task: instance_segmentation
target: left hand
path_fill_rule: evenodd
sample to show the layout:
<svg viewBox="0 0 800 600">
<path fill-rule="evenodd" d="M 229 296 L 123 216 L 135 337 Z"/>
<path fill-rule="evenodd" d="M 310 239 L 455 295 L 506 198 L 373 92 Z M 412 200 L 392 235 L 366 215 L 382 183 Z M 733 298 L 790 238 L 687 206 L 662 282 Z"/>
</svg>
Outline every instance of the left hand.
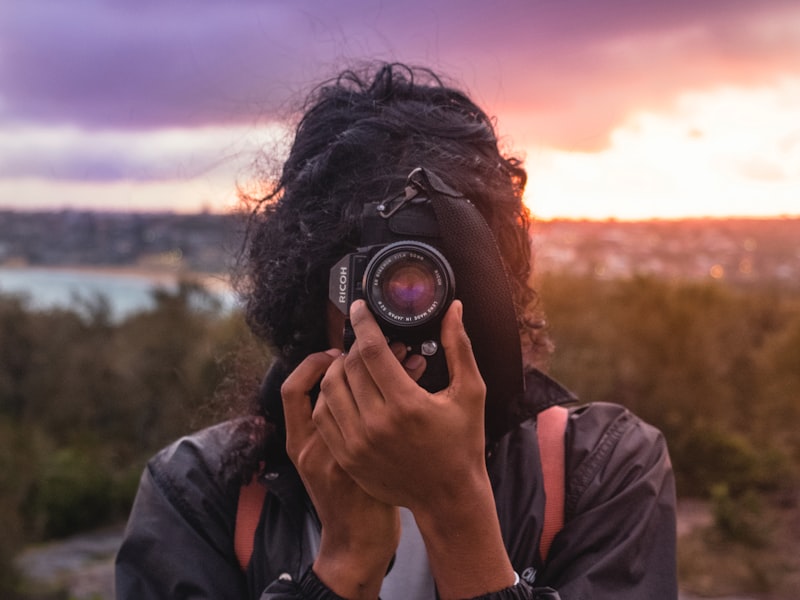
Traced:
<svg viewBox="0 0 800 600">
<path fill-rule="evenodd" d="M 351 598 L 376 598 L 388 565 L 399 541 L 400 525 L 397 508 L 377 500 L 368 494 L 337 464 L 313 423 L 311 402 L 309 392 L 325 372 L 341 353 L 335 350 L 310 355 L 288 376 L 281 389 L 287 432 L 287 451 L 304 482 L 322 524 L 320 551 L 314 563 L 314 571 L 325 584 L 339 595 Z"/>
</svg>

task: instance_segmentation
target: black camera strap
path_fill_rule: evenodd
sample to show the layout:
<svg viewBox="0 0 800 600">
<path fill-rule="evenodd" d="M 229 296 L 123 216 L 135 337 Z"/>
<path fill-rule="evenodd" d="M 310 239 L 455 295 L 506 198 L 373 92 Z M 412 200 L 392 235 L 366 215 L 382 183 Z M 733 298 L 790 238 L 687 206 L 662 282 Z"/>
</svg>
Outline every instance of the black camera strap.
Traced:
<svg viewBox="0 0 800 600">
<path fill-rule="evenodd" d="M 456 295 L 463 303 L 465 328 L 471 340 L 476 361 L 487 386 L 486 413 L 486 432 L 489 439 L 496 440 L 513 426 L 513 409 L 524 390 L 523 364 L 517 317 L 513 302 L 512 289 L 496 240 L 486 221 L 472 202 L 448 186 L 436 175 L 422 168 L 417 168 L 409 176 L 408 183 L 430 198 L 439 225 L 443 248 L 455 274 L 456 282 Z"/>
</svg>

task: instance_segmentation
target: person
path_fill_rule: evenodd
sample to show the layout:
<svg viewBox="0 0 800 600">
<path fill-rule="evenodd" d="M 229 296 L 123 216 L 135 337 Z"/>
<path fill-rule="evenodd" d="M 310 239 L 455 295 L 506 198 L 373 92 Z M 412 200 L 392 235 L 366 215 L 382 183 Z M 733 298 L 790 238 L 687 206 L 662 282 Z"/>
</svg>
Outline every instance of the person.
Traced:
<svg viewBox="0 0 800 600">
<path fill-rule="evenodd" d="M 527 176 L 520 160 L 502 154 L 492 120 L 470 98 L 431 71 L 397 64 L 383 64 L 360 71 L 348 70 L 317 88 L 310 96 L 277 184 L 252 213 L 239 276 L 248 325 L 272 349 L 275 359 L 259 391 L 256 414 L 227 421 L 180 440 L 156 455 L 145 469 L 116 562 L 117 600 L 157 598 L 319 598 L 664 599 L 677 597 L 674 480 L 663 435 L 621 406 L 604 403 L 576 405 L 574 396 L 544 373 L 550 346 L 531 279 L 530 213 L 521 200 Z M 405 263 L 399 288 L 386 287 L 377 302 L 350 280 L 332 292 L 331 269 L 346 256 L 369 260 L 376 226 L 384 240 L 396 226 L 425 230 L 453 268 L 454 296 L 431 304 L 446 307 L 423 337 L 434 337 L 434 352 L 402 339 L 406 329 L 385 327 L 378 313 L 397 293 L 400 311 L 420 300 L 426 279 Z M 546 506 L 537 437 L 537 416 L 549 406 L 570 405 L 564 437 L 564 522 L 545 557 L 539 550 Z M 249 563 L 240 567 L 234 548 L 237 506 L 243 486 L 252 480 L 266 489 Z M 333 301 L 347 286 L 344 309 Z M 377 226 L 364 215 L 380 212 Z"/>
</svg>

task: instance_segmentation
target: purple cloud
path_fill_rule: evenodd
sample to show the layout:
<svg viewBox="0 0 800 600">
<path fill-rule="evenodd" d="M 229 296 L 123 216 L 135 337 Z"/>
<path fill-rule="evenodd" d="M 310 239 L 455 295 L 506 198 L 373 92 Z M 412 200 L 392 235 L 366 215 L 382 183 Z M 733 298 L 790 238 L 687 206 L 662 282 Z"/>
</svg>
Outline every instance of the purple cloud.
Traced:
<svg viewBox="0 0 800 600">
<path fill-rule="evenodd" d="M 790 0 L 755 3 L 740 0 L 641 2 L 584 0 L 559 2 L 436 2 L 413 0 L 404 3 L 283 1 L 216 2 L 209 0 L 158 2 L 152 0 L 110 3 L 97 0 L 6 2 L 0 10 L 0 83 L 2 120 L 79 124 L 84 127 L 140 128 L 211 123 L 249 122 L 285 107 L 305 86 L 353 59 L 378 58 L 431 63 L 494 95 L 499 88 L 508 105 L 529 101 L 533 107 L 563 100 L 564 93 L 574 96 L 582 86 L 601 85 L 603 75 L 616 75 L 621 67 L 608 58 L 588 54 L 597 42 L 633 33 L 650 34 L 690 25 L 709 29 L 793 4 Z M 718 53 L 746 51 L 763 55 L 764 48 L 739 47 L 735 28 L 709 38 Z M 653 76 L 644 64 L 631 68 L 630 78 Z"/>
<path fill-rule="evenodd" d="M 84 181 L 161 180 L 189 176 L 224 161 L 226 149 L 192 139 L 181 148 L 169 150 L 124 136 L 140 132 L 143 137 L 165 128 L 216 125 L 249 128 L 290 114 L 300 103 L 309 86 L 358 60 L 398 60 L 431 66 L 465 85 L 492 113 L 501 114 L 501 132 L 514 131 L 514 143 L 537 141 L 580 150 L 604 146 L 609 132 L 633 107 L 669 102 L 679 90 L 724 82 L 757 81 L 788 70 L 798 73 L 794 58 L 800 50 L 800 35 L 767 36 L 752 24 L 769 15 L 789 15 L 785 22 L 800 23 L 797 0 L 773 0 L 755 3 L 747 0 L 651 0 L 477 1 L 459 0 L 388 2 L 357 0 L 324 3 L 311 0 L 171 1 L 38 0 L 0 3 L 0 134 L 0 179 L 24 176 Z M 84 140 L 71 139 L 68 147 L 37 148 L 35 140 L 16 141 L 13 130 L 25 139 L 25 127 L 37 131 L 65 125 L 85 133 Z M 118 132 L 119 141 L 100 140 L 98 132 Z"/>
</svg>

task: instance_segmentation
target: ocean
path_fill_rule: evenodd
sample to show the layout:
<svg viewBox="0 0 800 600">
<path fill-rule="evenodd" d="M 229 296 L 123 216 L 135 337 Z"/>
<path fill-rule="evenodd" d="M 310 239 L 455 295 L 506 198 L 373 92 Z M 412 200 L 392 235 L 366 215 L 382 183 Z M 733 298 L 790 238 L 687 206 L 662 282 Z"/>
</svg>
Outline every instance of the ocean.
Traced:
<svg viewBox="0 0 800 600">
<path fill-rule="evenodd" d="M 176 291 L 179 277 L 175 274 L 124 269 L 67 268 L 0 268 L 0 295 L 18 295 L 24 298 L 28 307 L 35 310 L 45 310 L 53 308 L 66 308 L 79 310 L 88 303 L 96 302 L 97 297 L 103 297 L 108 301 L 112 319 L 121 320 L 133 313 L 152 309 L 155 304 L 152 294 L 155 289 Z M 199 281 L 220 300 L 225 310 L 235 307 L 234 295 L 222 277 L 202 276 Z"/>
</svg>

